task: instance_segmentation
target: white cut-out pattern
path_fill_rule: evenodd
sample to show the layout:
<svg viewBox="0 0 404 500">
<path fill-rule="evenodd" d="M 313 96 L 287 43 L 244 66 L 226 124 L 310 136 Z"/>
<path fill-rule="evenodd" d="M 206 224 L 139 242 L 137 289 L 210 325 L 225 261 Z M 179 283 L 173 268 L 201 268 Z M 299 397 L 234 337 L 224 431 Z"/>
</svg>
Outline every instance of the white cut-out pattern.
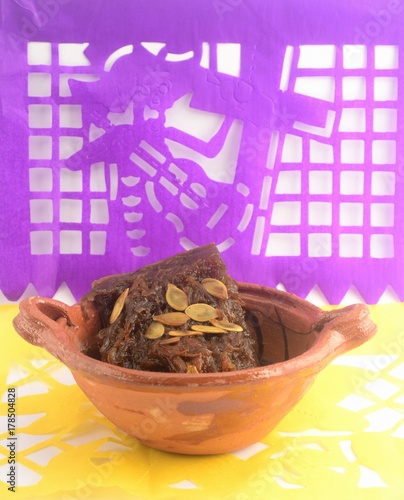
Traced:
<svg viewBox="0 0 404 500">
<path fill-rule="evenodd" d="M 367 67 L 367 49 L 366 45 L 343 45 L 343 69 L 363 69 Z"/>
<path fill-rule="evenodd" d="M 19 463 L 18 466 L 18 473 L 20 477 L 19 480 L 19 487 L 31 486 L 36 484 L 42 479 L 42 475 L 36 472 L 30 468 L 23 464 Z M 0 476 L 7 477 L 6 474 L 10 470 L 8 465 L 2 465 L 0 468 Z"/>
<path fill-rule="evenodd" d="M 48 384 L 41 380 L 33 380 L 35 381 L 30 381 L 18 387 L 18 393 L 19 397 L 22 397 L 26 395 L 39 394 L 45 394 L 49 392 L 50 387 Z"/>
<path fill-rule="evenodd" d="M 364 195 L 364 172 L 360 171 L 342 171 L 340 175 L 340 193 L 348 195 Z"/>
<path fill-rule="evenodd" d="M 28 73 L 28 97 L 49 97 L 51 94 L 51 75 L 47 73 L 43 73 L 37 72 L 39 73 Z"/>
<path fill-rule="evenodd" d="M 394 202 L 396 179 L 398 117 L 397 113 L 399 50 L 396 45 L 344 45 L 341 50 L 333 45 L 286 45 L 279 87 L 282 92 L 294 92 L 323 104 L 325 111 L 323 123 L 296 119 L 285 131 L 271 130 L 267 140 L 266 175 L 262 177 L 259 206 L 247 205 L 236 229 L 243 232 L 251 222 L 254 226 L 251 254 L 256 255 L 299 256 L 306 247 L 309 256 L 361 257 L 390 258 L 394 256 L 393 229 L 395 225 Z M 98 79 L 85 52 L 89 43 L 67 43 L 29 42 L 27 50 L 29 69 L 27 86 L 29 139 L 29 189 L 33 194 L 30 203 L 31 237 L 31 254 L 80 254 L 84 249 L 97 256 L 106 252 L 107 228 L 111 213 L 110 201 L 121 198 L 125 207 L 136 207 L 142 200 L 138 197 L 119 193 L 120 186 L 134 187 L 137 183 L 135 175 L 120 178 L 118 164 L 93 163 L 87 178 L 81 169 L 70 170 L 64 167 L 52 173 L 49 160 L 66 160 L 83 147 L 83 118 L 81 106 L 71 101 L 71 80 L 90 82 Z M 188 187 L 182 193 L 180 187 L 189 181 L 187 173 L 172 163 L 168 169 L 174 177 L 160 175 L 159 168 L 167 161 L 166 154 L 157 150 L 146 141 L 142 141 L 129 159 L 148 176 L 145 197 L 157 213 L 163 211 L 163 200 L 159 198 L 160 186 L 187 208 L 195 210 L 206 195 L 199 187 Z M 165 144 L 174 157 L 198 163 L 212 181 L 230 184 L 234 182 L 244 123 L 235 118 L 217 155 L 206 155 L 172 139 L 166 139 Z M 225 115 L 192 108 L 192 92 L 188 92 L 165 111 L 166 126 L 208 143 L 218 134 L 226 120 Z M 202 68 L 211 69 L 236 78 L 240 76 L 243 52 L 240 44 L 202 42 L 199 63 Z M 164 42 L 143 42 L 144 49 L 175 64 L 193 58 L 198 50 L 170 51 Z M 129 105 L 126 110 L 107 114 L 112 125 L 134 125 L 133 105 Z M 104 70 L 109 71 L 120 58 L 133 52 L 133 44 L 117 49 L 106 61 Z M 227 207 L 219 206 L 206 224 L 211 230 L 224 219 Z M 87 181 L 93 197 L 85 207 L 72 193 L 84 192 Z M 171 212 L 165 216 L 179 235 L 185 227 L 182 220 Z M 105 130 L 90 123 L 89 142 L 101 137 Z M 390 196 L 391 200 L 365 202 L 365 186 L 370 186 L 372 197 Z M 138 224 L 143 213 L 126 210 L 125 221 Z M 157 118 L 160 112 L 144 106 L 144 120 Z M 244 196 L 250 196 L 249 186 L 238 184 L 235 189 Z M 361 229 L 367 223 L 372 232 L 365 243 Z M 149 251 L 140 245 L 131 249 L 135 255 L 143 255 Z M 336 224 L 341 228 L 337 237 L 332 237 L 328 228 Z M 94 225 L 91 231 L 83 231 L 84 216 Z M 63 196 L 55 202 L 50 194 L 59 187 Z M 298 169 L 302 162 L 311 164 L 308 173 Z M 49 71 L 51 65 L 60 69 L 53 80 Z M 144 229 L 136 226 L 127 233 L 132 235 Z M 224 249 L 231 244 L 231 238 L 220 243 Z M 53 92 L 60 101 L 46 100 Z M 308 195 L 316 195 L 315 201 L 302 199 Z M 304 235 L 300 227 L 311 226 Z M 38 105 L 37 97 L 46 98 Z M 371 78 L 366 71 L 371 68 L 373 72 Z M 351 226 L 358 230 L 351 234 Z"/>
<path fill-rule="evenodd" d="M 166 44 L 165 43 L 153 42 L 142 42 L 141 45 L 148 51 L 152 54 L 154 55 L 158 55 L 160 51 L 164 48 Z"/>
<path fill-rule="evenodd" d="M 91 64 L 87 57 L 85 56 L 84 51 L 88 47 L 89 43 L 59 43 L 58 47 L 59 65 L 62 66 L 72 66 L 76 67 L 85 66 L 90 66 Z"/>
<path fill-rule="evenodd" d="M 373 488 L 388 487 L 388 484 L 386 484 L 377 472 L 359 464 L 360 476 L 358 483 L 358 488 Z"/>
<path fill-rule="evenodd" d="M 340 444 L 340 448 L 348 462 L 353 462 L 357 461 L 357 458 L 352 449 L 352 441 L 350 440 L 341 440 L 339 444 Z"/>
<path fill-rule="evenodd" d="M 372 160 L 374 164 L 382 165 L 387 164 L 395 164 L 396 160 L 396 142 L 392 140 L 374 140 L 372 143 Z"/>
<path fill-rule="evenodd" d="M 229 453 L 232 455 L 242 460 L 247 460 L 256 455 L 262 451 L 268 449 L 268 445 L 265 444 L 261 442 L 258 442 L 254 444 L 242 449 L 235 452 Z"/>
<path fill-rule="evenodd" d="M 274 203 L 273 208 L 271 222 L 272 225 L 299 225 L 301 221 L 301 203 L 296 201 L 286 201 L 282 202 L 278 202 Z"/>
<path fill-rule="evenodd" d="M 76 301 L 76 300 L 73 294 L 69 288 L 66 282 L 63 282 L 55 293 L 53 298 L 62 302 L 63 302 L 68 305 L 73 305 Z"/>
<path fill-rule="evenodd" d="M 105 438 L 117 439 L 119 438 L 110 428 L 106 426 L 91 420 L 82 425 L 81 429 L 77 429 L 73 432 L 64 436 L 63 441 L 73 446 L 78 446 L 97 440 Z"/>
<path fill-rule="evenodd" d="M 28 106 L 28 123 L 30 128 L 52 128 L 52 106 L 45 104 L 32 104 Z"/>
<path fill-rule="evenodd" d="M 380 297 L 378 301 L 379 304 L 384 304 L 401 302 L 400 298 L 398 296 L 393 288 L 389 285 Z M 404 401 L 402 401 L 402 404 L 404 404 Z"/>
<path fill-rule="evenodd" d="M 286 481 L 280 477 L 274 476 L 273 479 L 275 482 L 279 484 L 282 488 L 287 489 L 302 489 L 305 488 L 301 485 L 296 484 Z"/>
<path fill-rule="evenodd" d="M 328 257 L 332 256 L 332 235 L 328 233 L 308 233 L 308 256 L 316 258 Z"/>
<path fill-rule="evenodd" d="M 332 194 L 333 190 L 333 172 L 329 171 L 321 170 L 322 171 L 311 170 L 309 173 L 309 195 L 316 194 L 327 195 Z"/>
<path fill-rule="evenodd" d="M 47 199 L 34 199 L 30 201 L 30 219 L 31 223 L 51 223 L 53 220 L 53 200 Z"/>
<path fill-rule="evenodd" d="M 166 120 L 165 127 L 173 127 L 187 133 L 208 143 L 217 133 L 224 122 L 225 116 L 197 109 L 191 107 L 192 93 L 189 93 L 176 101 L 173 106 L 165 111 Z"/>
<path fill-rule="evenodd" d="M 192 51 L 187 51 L 189 52 L 181 53 L 168 53 L 165 58 L 166 61 L 174 62 L 178 62 L 183 61 L 190 59 L 194 56 L 194 52 Z"/>
<path fill-rule="evenodd" d="M 90 191 L 95 192 L 107 192 L 106 182 L 105 171 L 105 166 L 104 162 L 100 162 L 91 165 L 90 170 Z"/>
<path fill-rule="evenodd" d="M 266 168 L 271 169 L 273 169 L 275 164 L 276 156 L 278 147 L 279 137 L 279 132 L 277 131 L 272 131 L 269 146 L 266 165 Z"/>
<path fill-rule="evenodd" d="M 366 78 L 363 76 L 348 76 L 342 78 L 342 96 L 344 101 L 362 100 L 366 99 Z"/>
<path fill-rule="evenodd" d="M 387 400 L 399 391 L 400 391 L 400 387 L 384 379 L 379 379 L 369 382 L 364 385 L 364 388 L 383 400 Z"/>
<path fill-rule="evenodd" d="M 133 51 L 133 45 L 129 45 L 122 47 L 117 50 L 110 55 L 107 59 L 104 65 L 104 70 L 108 72 L 109 72 L 114 64 L 120 57 L 131 54 Z"/>
<path fill-rule="evenodd" d="M 161 164 L 163 164 L 166 160 L 166 158 L 157 150 L 151 145 L 150 144 L 143 140 L 139 143 L 139 146 L 143 149 L 151 156 L 155 159 Z"/>
<path fill-rule="evenodd" d="M 56 456 L 64 451 L 54 446 L 49 446 L 47 447 L 32 453 L 26 455 L 26 459 L 27 458 L 35 463 L 40 465 L 46 467 L 51 460 Z"/>
<path fill-rule="evenodd" d="M 60 244 L 59 248 L 61 254 L 82 254 L 82 231 L 76 230 L 60 230 Z"/>
<path fill-rule="evenodd" d="M 363 226 L 363 203 L 344 203 L 344 202 L 339 205 L 340 211 L 339 210 L 340 224 L 342 226 Z"/>
<path fill-rule="evenodd" d="M 71 104 L 67 104 L 65 105 L 59 105 L 59 123 L 60 127 L 65 128 L 82 128 L 82 116 L 81 105 Z"/>
<path fill-rule="evenodd" d="M 310 257 L 321 256 L 393 258 L 395 254 L 393 232 L 396 223 L 395 202 L 397 174 L 396 170 L 399 159 L 397 133 L 399 120 L 397 106 L 398 89 L 399 47 L 392 45 L 344 45 L 341 50 L 332 45 L 302 45 L 298 47 L 286 46 L 280 85 L 282 91 L 290 90 L 323 103 L 323 122 L 311 123 L 307 120 L 296 120 L 293 124 L 293 135 L 288 127 L 283 134 L 272 135 L 268 150 L 267 165 L 272 175 L 262 186 L 261 200 L 256 219 L 252 253 L 275 256 L 300 255 L 303 248 Z M 299 163 L 312 164 L 308 172 L 302 170 L 300 179 L 290 172 L 298 172 Z M 300 201 L 300 210 L 291 218 L 290 202 L 298 206 Z M 268 204 L 268 185 L 271 185 L 271 196 Z M 300 193 L 301 186 L 308 186 L 308 198 L 306 189 Z M 378 202 L 374 197 L 389 197 Z M 373 199 L 368 198 L 368 185 Z M 302 224 L 301 235 L 298 231 L 298 224 Z"/>
<path fill-rule="evenodd" d="M 201 67 L 207 69 L 209 68 L 210 54 L 210 44 L 207 42 L 203 42 L 202 45 L 202 53 L 200 63 Z"/>
<path fill-rule="evenodd" d="M 298 63 L 298 68 L 310 68 L 316 69 L 324 68 L 335 68 L 336 47 L 332 45 L 302 45 L 299 47 L 300 51 Z"/>
<path fill-rule="evenodd" d="M 73 199 L 61 199 L 60 201 L 59 214 L 60 222 L 73 223 L 81 223 L 82 221 L 83 202 L 81 200 Z"/>
<path fill-rule="evenodd" d="M 332 226 L 332 203 L 328 202 L 309 202 L 308 207 L 308 221 L 309 225 L 318 226 Z"/>
<path fill-rule="evenodd" d="M 339 406 L 354 412 L 358 412 L 369 407 L 375 405 L 374 401 L 361 396 L 357 394 L 350 394 L 337 404 Z"/>
<path fill-rule="evenodd" d="M 365 303 L 365 301 L 362 296 L 354 285 L 351 285 L 342 299 L 340 303 L 340 304 L 345 306 L 346 305 L 357 303 Z"/>
<path fill-rule="evenodd" d="M 268 176 L 264 176 L 263 181 L 261 193 L 261 197 L 260 201 L 259 208 L 265 210 L 268 208 L 270 195 L 272 184 L 272 177 Z"/>
<path fill-rule="evenodd" d="M 243 127 L 243 122 L 240 120 L 234 120 L 231 126 L 221 149 L 216 156 L 212 157 L 207 156 L 181 143 L 166 138 L 165 142 L 172 155 L 176 158 L 187 159 L 195 162 L 200 165 L 210 179 L 222 183 L 233 184 L 237 166 L 237 160 L 240 146 Z"/>
<path fill-rule="evenodd" d="M 6 385 L 12 386 L 13 385 L 19 381 L 23 379 L 29 375 L 29 373 L 25 368 L 18 364 L 14 362 L 10 364 L 8 375 L 6 381 Z"/>
<path fill-rule="evenodd" d="M 276 185 L 276 194 L 301 194 L 301 172 L 297 170 L 291 171 L 284 171 L 279 173 Z"/>
<path fill-rule="evenodd" d="M 312 289 L 310 291 L 306 296 L 306 300 L 313 304 L 318 305 L 316 306 L 321 307 L 329 305 L 330 303 L 326 298 L 322 291 L 318 285 L 314 285 Z M 330 256 L 331 254 L 331 253 L 327 255 L 325 256 Z M 320 256 L 322 256 L 321 253 Z"/>
<path fill-rule="evenodd" d="M 197 489 L 199 488 L 196 484 L 191 481 L 187 480 L 184 480 L 177 483 L 171 484 L 169 486 L 170 488 L 188 490 L 193 489 Z"/>
<path fill-rule="evenodd" d="M 43 135 L 31 135 L 29 138 L 29 155 L 30 159 L 35 160 L 50 160 L 52 157 L 52 137 Z"/>
<path fill-rule="evenodd" d="M 341 117 L 339 125 L 339 131 L 344 132 L 366 132 L 366 114 L 364 108 L 343 108 L 341 112 Z"/>
<path fill-rule="evenodd" d="M 339 242 L 340 256 L 343 257 L 356 257 L 360 258 L 363 257 L 363 234 L 340 234 L 339 238 Z"/>
<path fill-rule="evenodd" d="M 375 69 L 398 69 L 399 55 L 398 47 L 393 45 L 375 45 Z"/>
<path fill-rule="evenodd" d="M 299 233 L 278 233 L 272 232 L 269 236 L 266 250 L 265 255 L 269 257 L 274 256 L 300 256 L 301 252 L 300 245 L 301 247 L 301 237 Z"/>
<path fill-rule="evenodd" d="M 373 111 L 373 132 L 397 132 L 397 110 L 389 108 L 375 108 Z"/>
<path fill-rule="evenodd" d="M 382 408 L 375 411 L 365 417 L 369 421 L 369 426 L 365 430 L 365 432 L 380 432 L 388 430 L 392 430 L 398 423 L 404 419 L 404 412 L 390 408 Z"/>
<path fill-rule="evenodd" d="M 77 152 L 82 149 L 83 145 L 83 138 L 79 136 L 59 136 L 59 159 L 67 159 Z"/>
<path fill-rule="evenodd" d="M 386 77 L 374 77 L 374 101 L 396 101 L 398 96 L 398 77 Z"/>
<path fill-rule="evenodd" d="M 236 43 L 217 43 L 217 69 L 219 72 L 227 74 L 236 77 L 240 77 L 241 53 L 241 45 Z"/>
<path fill-rule="evenodd" d="M 254 231 L 251 253 L 253 255 L 258 255 L 260 254 L 263 241 L 264 234 L 266 222 L 266 218 L 263 216 L 257 216 Z"/>
<path fill-rule="evenodd" d="M 130 103 L 129 103 L 125 111 L 121 112 L 112 112 L 112 111 L 108 113 L 107 118 L 114 125 L 132 125 L 134 121 L 133 108 L 133 102 L 132 102 Z"/>
<path fill-rule="evenodd" d="M 330 163 L 328 164 L 334 163 L 334 152 L 332 146 L 328 144 L 318 141 L 311 139 L 309 142 L 310 147 L 309 158 L 310 163 Z"/>
<path fill-rule="evenodd" d="M 311 133 L 312 134 L 325 137 L 330 137 L 332 132 L 335 120 L 336 112 L 330 109 L 327 113 L 327 117 L 326 122 L 324 127 L 317 126 L 308 124 L 303 122 L 297 121 L 294 122 L 293 126 L 295 129 Z"/>
<path fill-rule="evenodd" d="M 83 175 L 82 171 L 73 171 L 69 169 L 65 168 L 60 168 L 60 192 L 81 192 L 83 189 Z"/>
<path fill-rule="evenodd" d="M 68 159 L 83 147 L 84 139 L 82 130 L 83 120 L 81 105 L 70 101 L 71 93 L 69 82 L 73 80 L 88 82 L 96 80 L 100 77 L 91 72 L 91 63 L 84 53 L 89 43 L 62 43 L 53 45 L 47 42 L 29 42 L 27 46 L 27 59 L 30 66 L 27 87 L 28 103 L 27 114 L 30 133 L 28 145 L 29 159 L 29 191 L 35 194 L 30 201 L 30 214 L 31 228 L 30 235 L 31 255 L 68 254 L 82 254 L 84 238 L 88 241 L 88 248 L 92 254 L 105 254 L 105 231 L 91 231 L 84 234 L 82 228 L 84 214 L 90 212 L 85 208 L 82 200 L 75 197 L 73 193 L 82 193 L 85 187 L 82 169 L 72 170 L 64 166 L 57 170 L 52 170 L 52 162 Z M 91 207 L 91 217 L 96 225 L 108 219 L 106 200 L 90 200 Z M 106 182 L 102 185 L 98 171 L 95 167 L 91 172 L 90 191 L 106 192 Z M 62 194 L 60 200 L 51 196 L 51 192 L 60 190 Z M 37 97 L 46 99 L 44 103 L 38 104 Z M 95 207 L 100 208 L 100 214 L 95 214 Z M 52 74 L 57 66 L 60 74 Z M 45 102 L 52 94 L 53 100 Z M 74 71 L 79 68 L 80 74 Z M 64 228 L 65 223 L 69 228 Z"/>
<path fill-rule="evenodd" d="M 217 71 L 226 74 L 236 77 L 240 77 L 241 57 L 241 45 L 237 43 L 217 43 L 216 45 L 212 45 L 208 42 L 203 42 L 201 58 L 199 63 L 201 67 L 208 69 L 211 67 L 211 51 L 216 49 L 216 53 Z M 180 53 L 167 52 L 165 56 L 165 60 L 171 62 L 181 62 L 193 58 L 195 54 L 193 50 Z M 165 43 L 157 42 L 142 42 L 141 44 L 147 51 L 156 56 L 159 55 L 162 50 L 166 45 Z"/>
<path fill-rule="evenodd" d="M 296 77 L 294 89 L 296 93 L 319 99 L 326 101 L 333 102 L 335 98 L 335 78 L 331 76 L 316 76 L 310 77 L 306 76 Z"/>
<path fill-rule="evenodd" d="M 109 220 L 109 215 L 108 204 L 107 200 L 103 199 L 91 199 L 90 202 L 90 222 L 94 224 L 108 224 Z"/>
<path fill-rule="evenodd" d="M 50 65 L 52 62 L 51 43 L 47 42 L 29 42 L 27 45 L 27 54 L 28 64 L 33 66 L 38 65 Z"/>
<path fill-rule="evenodd" d="M 53 232 L 49 230 L 36 230 L 34 231 L 30 231 L 30 237 L 31 255 L 45 255 L 53 253 Z"/>
<path fill-rule="evenodd" d="M 290 134 L 287 134 L 284 139 L 284 142 L 282 152 L 282 156 L 281 161 L 285 163 L 300 163 L 302 160 L 302 138 L 298 136 Z"/>
<path fill-rule="evenodd" d="M 392 258 L 395 256 L 394 247 L 394 242 L 393 235 L 385 234 L 373 234 L 370 238 L 370 253 L 371 257 L 376 258 Z"/>
<path fill-rule="evenodd" d="M 105 231 L 90 231 L 89 235 L 90 237 L 90 254 L 95 255 L 104 255 L 106 251 L 106 242 L 107 232 Z"/>
<path fill-rule="evenodd" d="M 98 80 L 99 76 L 95 74 L 77 73 L 61 73 L 59 76 L 59 96 L 63 98 L 67 97 L 71 97 L 72 95 L 69 82 L 72 80 L 83 82 L 93 82 Z"/>
<path fill-rule="evenodd" d="M 294 51 L 294 47 L 292 46 L 287 46 L 285 52 L 282 70 L 280 81 L 280 90 L 285 92 L 288 88 L 293 57 Z"/>
</svg>

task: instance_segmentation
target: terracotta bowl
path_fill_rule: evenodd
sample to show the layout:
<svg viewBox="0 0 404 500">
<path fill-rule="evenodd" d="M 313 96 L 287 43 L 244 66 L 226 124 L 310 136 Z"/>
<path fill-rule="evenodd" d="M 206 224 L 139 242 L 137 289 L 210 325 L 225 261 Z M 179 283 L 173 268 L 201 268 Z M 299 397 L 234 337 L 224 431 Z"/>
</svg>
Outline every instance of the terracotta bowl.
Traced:
<svg viewBox="0 0 404 500">
<path fill-rule="evenodd" d="M 358 304 L 326 312 L 298 297 L 275 289 L 251 284 L 239 283 L 239 291 L 244 301 L 248 320 L 255 327 L 261 367 L 232 372 L 205 374 L 182 374 L 150 372 L 122 368 L 93 359 L 83 353 L 91 343 L 91 338 L 100 328 L 98 315 L 90 303 L 79 302 L 71 307 L 55 300 L 38 297 L 26 298 L 20 305 L 20 311 L 14 322 L 15 329 L 28 342 L 43 347 L 70 369 L 79 386 L 98 409 L 118 427 L 148 446 L 165 451 L 188 454 L 214 454 L 235 451 L 258 441 L 268 434 L 297 403 L 311 386 L 318 373 L 337 356 L 359 346 L 375 334 L 376 326 L 370 318 L 367 306 Z"/>
</svg>

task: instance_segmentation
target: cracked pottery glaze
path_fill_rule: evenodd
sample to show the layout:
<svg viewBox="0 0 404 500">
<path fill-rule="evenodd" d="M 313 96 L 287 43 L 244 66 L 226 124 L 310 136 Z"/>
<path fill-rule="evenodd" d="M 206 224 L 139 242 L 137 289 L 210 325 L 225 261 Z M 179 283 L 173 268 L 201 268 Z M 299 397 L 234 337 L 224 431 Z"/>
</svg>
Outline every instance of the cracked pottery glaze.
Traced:
<svg viewBox="0 0 404 500">
<path fill-rule="evenodd" d="M 164 451 L 188 454 L 215 454 L 235 451 L 258 441 L 268 434 L 299 401 L 311 386 L 319 372 L 336 357 L 364 343 L 376 333 L 377 328 L 371 319 L 367 305 L 357 304 L 326 312 L 293 294 L 254 284 L 238 283 L 240 295 L 244 301 L 247 319 L 255 328 L 261 366 L 233 372 L 192 374 L 149 372 L 122 368 L 92 358 L 83 353 L 100 327 L 97 313 L 89 302 L 79 302 L 71 306 L 55 300 L 36 296 L 21 301 L 19 314 L 14 320 L 14 328 L 26 341 L 44 348 L 69 368 L 79 386 L 98 409 L 118 427 L 148 446 Z"/>
</svg>

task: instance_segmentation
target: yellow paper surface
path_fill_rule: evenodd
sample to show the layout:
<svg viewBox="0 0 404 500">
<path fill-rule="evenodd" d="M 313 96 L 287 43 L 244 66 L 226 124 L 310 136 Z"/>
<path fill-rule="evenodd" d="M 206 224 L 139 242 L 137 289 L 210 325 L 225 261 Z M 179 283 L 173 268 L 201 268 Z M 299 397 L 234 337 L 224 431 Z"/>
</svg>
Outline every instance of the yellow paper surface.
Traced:
<svg viewBox="0 0 404 500">
<path fill-rule="evenodd" d="M 18 311 L 15 305 L 0 306 L 0 319 L 2 346 L 0 350 L 0 381 L 1 385 L 0 422 L 0 498 L 40 500 L 105 499 L 201 500 L 318 499 L 335 498 L 377 500 L 404 499 L 404 304 L 370 305 L 372 317 L 380 331 L 371 341 L 339 358 L 320 373 L 310 391 L 276 429 L 259 443 L 237 453 L 214 456 L 181 456 L 153 450 L 142 445 L 119 430 L 96 410 L 70 377 L 67 369 L 44 350 L 30 345 L 15 334 L 11 321 Z M 10 492 L 6 483 L 10 454 L 7 442 L 9 431 L 7 424 L 7 390 L 16 388 L 17 438 L 17 460 L 16 493 Z"/>
</svg>

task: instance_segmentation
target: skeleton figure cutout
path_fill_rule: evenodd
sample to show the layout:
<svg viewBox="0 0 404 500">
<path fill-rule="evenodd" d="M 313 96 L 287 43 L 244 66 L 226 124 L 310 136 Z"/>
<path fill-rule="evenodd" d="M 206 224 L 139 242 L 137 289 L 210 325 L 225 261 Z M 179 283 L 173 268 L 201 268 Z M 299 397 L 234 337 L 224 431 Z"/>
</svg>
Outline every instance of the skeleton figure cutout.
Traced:
<svg viewBox="0 0 404 500">
<path fill-rule="evenodd" d="M 70 79 L 73 98 L 81 107 L 83 119 L 83 130 L 87 130 L 82 147 L 64 162 L 70 171 L 90 170 L 95 185 L 97 178 L 107 175 L 109 179 L 109 200 L 104 205 L 104 221 L 108 221 L 110 228 L 122 226 L 122 222 L 114 219 L 123 216 L 127 238 L 127 249 L 137 257 L 147 256 L 153 248 L 154 257 L 163 258 L 170 244 L 185 249 L 200 245 L 206 240 L 215 241 L 222 251 L 233 245 L 238 235 L 244 232 L 251 222 L 253 207 L 249 199 L 250 190 L 237 173 L 237 160 L 240 147 L 243 125 L 236 112 L 229 116 L 193 107 L 193 95 L 198 93 L 198 89 L 191 91 L 177 74 L 199 72 L 209 75 L 208 71 L 195 63 L 193 52 L 185 54 L 171 54 L 159 44 L 144 44 L 138 48 L 128 47 L 119 50 L 105 61 L 105 71 L 98 81 L 84 84 Z M 161 231 L 171 225 L 172 241 L 161 242 Z M 105 238 L 105 248 L 113 237 L 108 229 Z M 215 76 L 214 90 L 220 91 L 220 80 Z M 103 243 L 98 247 L 94 243 L 93 251 L 103 252 Z M 130 52 L 114 60 L 114 55 Z M 149 50 L 156 51 L 156 45 L 159 53 L 150 55 Z M 245 99 L 241 88 L 239 99 Z M 94 102 L 103 103 L 95 109 Z M 122 79 L 122 72 L 128 78 Z M 99 199 L 98 206 L 103 207 Z"/>
</svg>

